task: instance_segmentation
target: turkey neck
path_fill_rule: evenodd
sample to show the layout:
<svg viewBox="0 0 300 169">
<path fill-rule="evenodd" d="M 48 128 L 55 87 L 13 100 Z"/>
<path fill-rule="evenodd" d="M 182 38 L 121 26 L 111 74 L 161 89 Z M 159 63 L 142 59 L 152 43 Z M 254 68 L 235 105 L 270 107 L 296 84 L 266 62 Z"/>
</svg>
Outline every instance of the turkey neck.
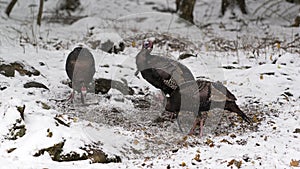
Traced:
<svg viewBox="0 0 300 169">
<path fill-rule="evenodd" d="M 144 48 L 137 54 L 136 58 L 136 62 L 137 68 L 139 71 L 142 71 L 149 68 L 149 66 L 147 66 L 147 56 L 150 56 L 150 52 L 152 52 L 147 49 L 144 49 Z"/>
</svg>

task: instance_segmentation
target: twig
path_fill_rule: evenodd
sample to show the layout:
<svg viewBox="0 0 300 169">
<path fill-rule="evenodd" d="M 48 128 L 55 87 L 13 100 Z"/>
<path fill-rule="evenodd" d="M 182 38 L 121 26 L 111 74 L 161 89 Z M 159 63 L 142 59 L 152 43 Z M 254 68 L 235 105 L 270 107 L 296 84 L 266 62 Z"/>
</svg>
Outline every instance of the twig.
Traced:
<svg viewBox="0 0 300 169">
<path fill-rule="evenodd" d="M 253 12 L 253 15 L 257 15 L 256 14 L 260 9 L 264 7 L 269 3 L 273 2 L 273 0 L 272 0 L 265 2 L 260 6 Z"/>
<path fill-rule="evenodd" d="M 281 5 L 279 4 L 283 2 L 281 1 L 277 1 L 279 2 L 275 2 L 266 8 L 265 7 L 265 11 L 262 13 L 266 13 L 267 11 L 271 11 L 271 16 L 273 14 L 277 15 L 277 16 L 282 18 L 283 19 L 287 21 L 290 21 L 281 15 L 277 13 L 277 10 L 272 10 L 272 6 L 273 7 L 277 5 Z"/>
</svg>

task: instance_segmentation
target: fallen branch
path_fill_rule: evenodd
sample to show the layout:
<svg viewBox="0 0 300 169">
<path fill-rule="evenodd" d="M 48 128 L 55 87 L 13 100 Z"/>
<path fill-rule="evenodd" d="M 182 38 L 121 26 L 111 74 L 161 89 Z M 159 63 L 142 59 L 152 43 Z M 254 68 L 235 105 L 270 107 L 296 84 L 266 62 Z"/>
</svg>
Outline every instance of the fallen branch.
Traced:
<svg viewBox="0 0 300 169">
<path fill-rule="evenodd" d="M 12 0 L 9 4 L 5 11 L 5 12 L 7 15 L 8 16 L 9 16 L 13 8 L 17 1 L 18 0 Z"/>
</svg>

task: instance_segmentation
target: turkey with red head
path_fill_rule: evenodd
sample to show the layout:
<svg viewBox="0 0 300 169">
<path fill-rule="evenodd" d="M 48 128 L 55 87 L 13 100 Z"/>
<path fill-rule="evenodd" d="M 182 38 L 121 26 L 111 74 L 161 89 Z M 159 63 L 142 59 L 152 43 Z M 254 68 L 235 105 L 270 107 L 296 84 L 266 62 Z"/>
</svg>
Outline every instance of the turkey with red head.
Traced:
<svg viewBox="0 0 300 169">
<path fill-rule="evenodd" d="M 85 103 L 85 98 L 87 90 L 87 86 L 92 82 L 94 74 L 95 74 L 95 63 L 94 58 L 90 51 L 88 49 L 80 47 L 76 47 L 68 56 L 66 62 L 65 68 L 68 76 L 72 82 L 72 85 L 73 91 L 70 97 L 70 98 L 73 102 L 75 91 L 79 91 L 81 94 L 81 101 L 84 105 Z"/>
<path fill-rule="evenodd" d="M 194 130 L 200 122 L 200 138 L 203 134 L 203 128 L 204 122 L 206 118 L 206 114 L 205 112 L 211 109 L 218 108 L 226 110 L 237 113 L 242 119 L 251 124 L 251 120 L 247 116 L 247 115 L 243 113 L 235 102 L 236 98 L 226 87 L 219 82 L 212 82 L 199 79 L 195 81 L 191 81 L 181 84 L 178 89 L 173 92 L 167 100 L 166 109 L 167 111 L 176 112 L 177 114 L 182 111 L 187 111 L 195 113 L 196 119 L 191 130 L 190 129 L 190 134 L 194 134 Z M 180 127 L 180 122 L 178 122 L 178 123 Z"/>
<path fill-rule="evenodd" d="M 194 79 L 192 72 L 185 66 L 179 62 L 175 60 L 169 58 L 156 55 L 152 55 L 151 52 L 153 48 L 153 41 L 145 41 L 143 43 L 141 51 L 137 54 L 136 59 L 136 63 L 138 71 L 140 71 L 143 78 L 155 87 L 162 90 L 165 95 L 170 94 L 177 89 L 180 84 Z"/>
</svg>

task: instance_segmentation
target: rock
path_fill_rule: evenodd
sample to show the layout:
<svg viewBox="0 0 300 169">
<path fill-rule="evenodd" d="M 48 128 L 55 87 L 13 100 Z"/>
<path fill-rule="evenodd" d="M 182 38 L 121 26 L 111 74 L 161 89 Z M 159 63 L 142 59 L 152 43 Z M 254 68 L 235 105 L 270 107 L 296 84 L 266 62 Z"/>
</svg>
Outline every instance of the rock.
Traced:
<svg viewBox="0 0 300 169">
<path fill-rule="evenodd" d="M 116 55 L 117 54 L 121 52 L 124 51 L 125 47 L 125 43 L 123 42 L 121 42 L 117 45 L 119 46 L 114 45 L 113 51 Z"/>
<path fill-rule="evenodd" d="M 283 93 L 286 95 L 292 97 L 293 95 L 291 92 L 287 91 Z"/>
<path fill-rule="evenodd" d="M 178 60 L 182 60 L 190 57 L 197 57 L 197 54 L 194 54 L 184 53 L 180 55 L 179 56 Z"/>
<path fill-rule="evenodd" d="M 23 85 L 25 89 L 26 88 L 42 88 L 48 90 L 50 89 L 43 84 L 38 82 L 32 81 L 30 82 L 28 82 Z"/>
<path fill-rule="evenodd" d="M 41 66 L 45 66 L 45 63 L 43 62 L 39 62 L 40 67 Z"/>
<path fill-rule="evenodd" d="M 97 94 L 99 93 L 104 94 L 108 93 L 108 92 L 111 88 L 119 90 L 122 93 L 126 95 L 133 95 L 134 93 L 133 89 L 126 84 L 121 82 L 109 79 L 99 78 L 97 79 L 95 79 L 95 93 Z"/>
<path fill-rule="evenodd" d="M 0 90 L 2 91 L 6 89 L 8 88 L 6 86 L 2 87 L 0 85 Z"/>
<path fill-rule="evenodd" d="M 33 74 L 35 76 L 39 76 L 40 74 L 40 72 L 33 67 L 31 66 L 26 66 L 22 63 L 18 62 L 14 62 L 10 64 L 12 65 L 10 66 L 14 67 L 14 69 L 20 73 L 20 75 L 24 76 L 25 75 L 29 76 L 30 78 Z"/>
<path fill-rule="evenodd" d="M 16 140 L 21 137 L 23 137 L 26 133 L 26 129 L 22 119 L 20 118 L 21 119 L 16 119 L 16 123 L 13 124 L 12 128 L 9 129 L 9 133 L 7 137 L 7 139 L 12 140 Z"/>
<path fill-rule="evenodd" d="M 100 49 L 106 52 L 111 53 L 112 53 L 112 51 L 114 44 L 112 41 L 108 40 L 106 42 L 102 43 Z"/>
<path fill-rule="evenodd" d="M 89 45 L 92 49 L 96 50 L 94 49 L 97 49 L 97 47 L 99 47 L 101 43 L 101 41 L 100 40 L 97 40 L 93 41 L 89 41 L 87 42 L 91 45 Z"/>
<path fill-rule="evenodd" d="M 92 163 L 109 163 L 114 162 L 116 163 L 121 162 L 121 158 L 119 156 L 111 157 L 109 158 L 107 154 L 105 154 L 102 150 L 98 149 L 91 148 L 89 149 L 84 150 L 88 152 L 88 159 L 90 159 Z"/>
<path fill-rule="evenodd" d="M 44 152 L 48 152 L 51 157 L 53 161 L 61 161 L 61 157 L 60 159 L 61 154 L 63 151 L 64 142 L 64 141 L 57 144 L 55 144 L 51 147 L 39 150 L 39 151 L 32 156 L 37 157 L 44 154 Z"/>
<path fill-rule="evenodd" d="M 115 45 L 112 41 L 108 40 L 100 45 L 100 49 L 106 52 L 111 54 L 112 53 L 118 54 L 119 53 L 123 51 L 124 51 L 125 47 L 125 43 L 123 42 L 121 42 L 117 45 Z M 94 45 L 91 43 L 90 41 L 91 45 Z"/>
<path fill-rule="evenodd" d="M 8 77 L 14 77 L 15 75 L 15 71 L 14 67 L 10 66 L 12 65 L 3 64 L 1 65 L 0 66 L 0 73 L 5 76 Z"/>
<path fill-rule="evenodd" d="M 7 150 L 7 153 L 11 153 L 18 148 L 11 148 Z"/>
<path fill-rule="evenodd" d="M 0 91 L 2 91 L 6 89 L 10 86 L 8 82 L 0 82 Z M 0 72 L 1 72 L 1 71 L 0 70 Z"/>
<path fill-rule="evenodd" d="M 35 157 L 37 157 L 44 154 L 46 152 L 48 152 L 51 157 L 53 161 L 65 162 L 66 161 L 72 161 L 87 160 L 87 159 L 91 160 L 92 163 L 104 163 L 117 162 L 121 162 L 121 158 L 119 156 L 111 157 L 109 158 L 107 154 L 102 151 L 102 150 L 94 148 L 93 149 L 91 145 L 89 145 L 83 148 L 79 148 L 87 152 L 82 154 L 78 154 L 77 152 L 72 151 L 66 154 L 61 154 L 63 153 L 63 149 L 65 142 L 65 140 L 61 142 L 53 145 L 53 146 L 46 148 L 40 150 L 33 155 Z"/>
<path fill-rule="evenodd" d="M 80 1 L 81 0 L 62 0 L 64 1 L 59 1 L 61 2 L 57 5 L 60 11 L 61 10 L 74 11 L 79 8 L 81 4 Z"/>
<path fill-rule="evenodd" d="M 292 133 L 300 133 L 300 128 L 296 128 L 294 132 Z"/>
<path fill-rule="evenodd" d="M 15 73 L 15 71 L 14 67 L 10 66 L 12 65 L 2 64 L 4 65 L 0 65 L 0 69 L 1 73 L 2 74 L 7 77 L 14 77 Z"/>
<path fill-rule="evenodd" d="M 14 77 L 15 75 L 15 71 L 18 71 L 22 76 L 26 75 L 30 77 L 33 75 L 35 76 L 39 76 L 40 74 L 40 72 L 33 67 L 31 66 L 25 66 L 24 64 L 17 62 L 12 62 L 14 63 L 5 64 L 1 64 L 0 67 L 0 73 L 7 77 Z"/>
<path fill-rule="evenodd" d="M 17 106 L 17 110 L 18 110 L 23 121 L 24 119 L 24 117 L 25 105 L 21 106 Z"/>
</svg>

